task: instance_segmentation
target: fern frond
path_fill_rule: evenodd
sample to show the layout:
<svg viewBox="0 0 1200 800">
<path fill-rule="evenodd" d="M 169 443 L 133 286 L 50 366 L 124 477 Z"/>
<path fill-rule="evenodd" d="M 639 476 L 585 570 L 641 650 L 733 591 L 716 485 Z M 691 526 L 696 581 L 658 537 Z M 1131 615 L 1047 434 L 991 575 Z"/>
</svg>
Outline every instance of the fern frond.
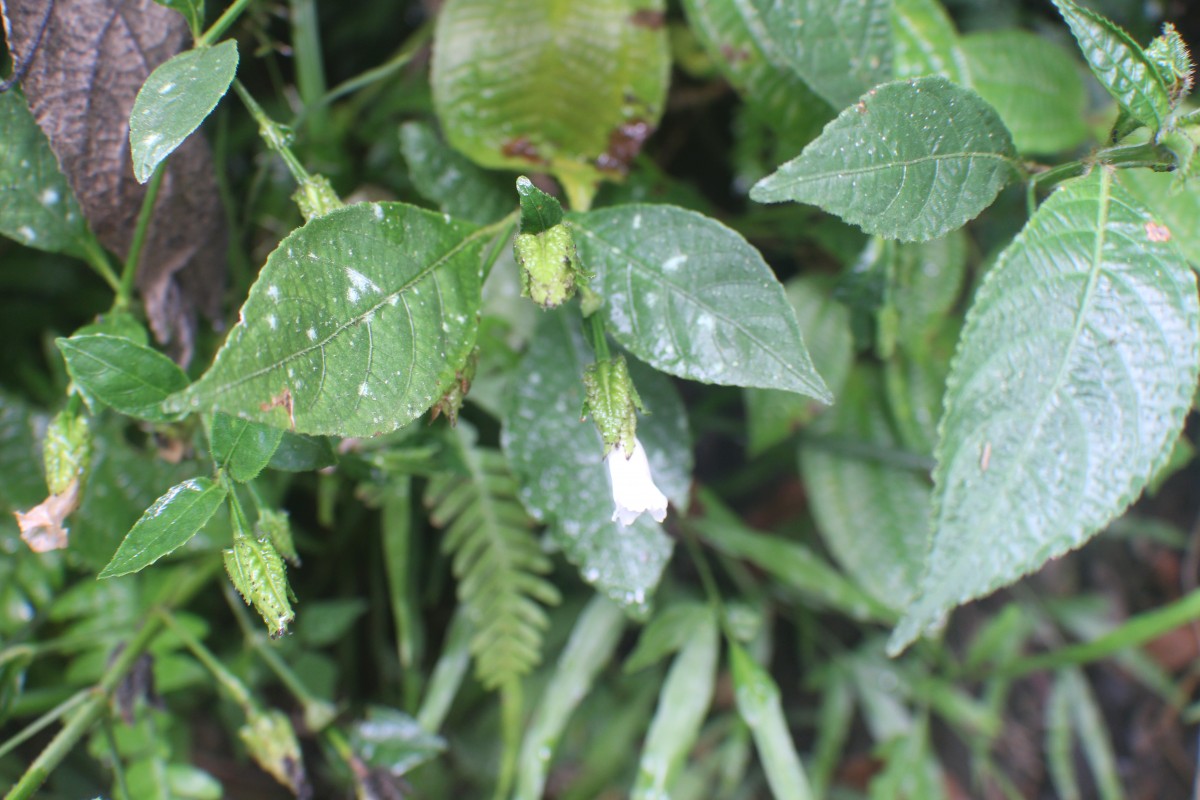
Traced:
<svg viewBox="0 0 1200 800">
<path fill-rule="evenodd" d="M 457 428 L 467 474 L 444 472 L 432 476 L 424 497 L 433 523 L 446 530 L 442 548 L 451 556 L 459 599 L 474 630 L 470 646 L 478 678 L 485 687 L 493 690 L 527 673 L 540 662 L 543 632 L 548 622 L 543 606 L 559 602 L 559 592 L 543 576 L 552 568 L 549 558 L 543 553 L 533 533 L 534 523 L 517 499 L 518 487 L 500 451 L 476 446 L 474 431 L 461 420 Z"/>
</svg>

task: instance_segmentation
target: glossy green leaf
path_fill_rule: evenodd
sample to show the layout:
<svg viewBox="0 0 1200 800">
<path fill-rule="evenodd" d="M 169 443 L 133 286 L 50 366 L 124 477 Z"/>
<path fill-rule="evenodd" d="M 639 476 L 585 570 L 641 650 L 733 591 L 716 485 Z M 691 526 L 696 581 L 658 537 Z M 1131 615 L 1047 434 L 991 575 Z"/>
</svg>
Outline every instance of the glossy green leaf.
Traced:
<svg viewBox="0 0 1200 800">
<path fill-rule="evenodd" d="M 1081 7 L 1071 0 L 1053 0 L 1072 32 L 1092 72 L 1113 98 L 1134 118 L 1156 131 L 1162 128 L 1170 114 L 1171 104 L 1169 92 L 1159 72 L 1139 45 L 1121 28 L 1100 14 Z"/>
<path fill-rule="evenodd" d="M 909 242 L 936 238 L 958 228 L 981 212 L 1019 171 L 1011 138 L 994 109 L 973 92 L 937 76 L 883 84 L 844 111 L 801 154 L 751 189 L 751 198 L 759 202 L 797 201 L 816 205 L 872 233 Z"/>
<path fill-rule="evenodd" d="M 813 795 L 787 725 L 778 688 L 771 676 L 736 642 L 729 641 L 731 669 L 738 713 L 750 729 L 765 773 L 773 795 L 778 800 L 813 800 Z"/>
<path fill-rule="evenodd" d="M 204 0 L 154 0 L 160 5 L 177 11 L 186 19 L 193 36 L 198 36 L 203 32 L 204 20 Z"/>
<path fill-rule="evenodd" d="M 270 462 L 280 444 L 284 433 L 282 429 L 240 419 L 217 411 L 213 416 L 210 432 L 211 454 L 218 467 L 227 471 L 235 481 L 248 482 L 257 476 Z"/>
<path fill-rule="evenodd" d="M 623 606 L 643 611 L 671 553 L 671 543 L 658 524 L 644 514 L 628 529 L 612 519 L 614 508 L 601 435 L 592 421 L 579 421 L 584 395 L 582 372 L 593 357 L 576 323 L 566 310 L 545 313 L 529 350 L 513 377 L 510 404 L 505 416 L 502 443 L 514 473 L 522 484 L 521 499 L 534 518 L 549 524 L 551 538 L 578 568 L 585 580 Z M 637 435 L 647 453 L 654 481 L 677 508 L 685 508 L 690 485 L 692 457 L 685 411 L 672 385 L 662 376 L 635 362 L 629 364 L 632 378 L 649 413 L 638 420 Z"/>
<path fill-rule="evenodd" d="M 563 218 L 563 209 L 558 200 L 535 186 L 529 178 L 522 176 L 516 180 L 516 188 L 520 201 L 520 232 L 524 234 L 540 234 L 560 224 Z"/>
<path fill-rule="evenodd" d="M 782 57 L 781 66 L 790 66 L 811 87 L 834 108 L 845 107 L 870 88 L 892 78 L 892 33 L 890 19 L 891 0 L 750 0 L 776 47 L 776 53 Z"/>
<path fill-rule="evenodd" d="M 179 411 L 217 410 L 310 434 L 368 436 L 391 431 L 423 414 L 446 390 L 474 345 L 480 296 L 480 253 L 485 236 L 472 233 L 473 226 L 400 203 L 368 203 L 351 206 L 314 219 L 285 238 L 266 262 L 241 311 L 240 319 L 204 377 L 170 402 Z"/>
<path fill-rule="evenodd" d="M 373 706 L 368 708 L 364 717 L 352 725 L 349 737 L 349 743 L 354 752 L 369 767 L 383 769 L 395 776 L 403 775 L 420 765 L 435 758 L 445 750 L 446 744 L 442 738 L 425 730 L 416 719 L 403 712 L 387 707 Z"/>
<path fill-rule="evenodd" d="M 832 299 L 829 281 L 819 276 L 805 276 L 789 282 L 785 287 L 785 293 L 796 314 L 804 340 L 810 347 L 814 366 L 833 395 L 839 396 L 853 361 L 854 347 L 849 308 Z M 752 388 L 744 391 L 749 451 L 754 455 L 782 441 L 813 419 L 824 405 L 791 392 Z"/>
<path fill-rule="evenodd" d="M 104 334 L 91 334 L 57 339 L 56 343 L 65 358 L 70 377 L 89 394 L 119 412 L 142 419 L 161 422 L 173 419 L 174 415 L 164 410 L 163 402 L 168 396 L 185 388 L 188 383 L 186 374 L 166 355 L 128 339 Z"/>
<path fill-rule="evenodd" d="M 1018 152 L 1037 154 L 1056 153 L 1076 147 L 1088 139 L 1087 97 L 1078 62 L 1065 50 L 1043 36 L 1020 30 L 977 32 L 962 39 L 970 69 L 971 85 L 980 96 L 994 107 L 1011 134 Z"/>
<path fill-rule="evenodd" d="M 891 17 L 894 41 L 893 74 L 898 80 L 930 75 L 940 75 L 962 86 L 971 86 L 968 58 L 953 22 L 939 0 L 893 0 Z"/>
<path fill-rule="evenodd" d="M 879 602 L 806 546 L 777 535 L 760 532 L 746 527 L 735 514 L 723 507 L 715 495 L 708 491 L 701 491 L 704 516 L 690 519 L 688 523 L 707 543 L 730 557 L 747 560 L 769 573 L 783 585 L 802 594 L 805 598 L 839 610 L 858 620 L 887 620 L 893 617 L 886 604 Z"/>
<path fill-rule="evenodd" d="M 330 439 L 318 436 L 308 436 L 284 431 L 280 442 L 267 465 L 272 469 L 291 472 L 305 472 L 318 470 L 336 464 L 338 459 L 337 454 Z"/>
<path fill-rule="evenodd" d="M 1157 219 L 1114 181 L 1110 170 L 1096 167 L 1090 175 L 1065 184 L 1045 202 L 986 277 L 975 298 L 949 378 L 937 452 L 932 539 L 920 594 L 894 633 L 890 647 L 895 652 L 939 622 L 955 606 L 1005 585 L 1087 540 L 1135 500 L 1149 478 L 1167 461 L 1193 397 L 1200 365 L 1200 311 L 1193 274 Z"/>
<path fill-rule="evenodd" d="M 408 166 L 408 174 L 418 192 L 454 218 L 480 223 L 488 223 L 498 220 L 513 209 L 515 205 L 510 178 L 484 170 L 446 144 L 429 124 L 409 121 L 400 127 L 401 149 Z"/>
<path fill-rule="evenodd" d="M 819 133 L 822 126 L 835 115 L 835 109 L 818 96 L 791 67 L 778 66 L 784 59 L 760 14 L 753 4 L 735 0 L 682 0 L 690 26 L 727 79 L 743 98 L 754 115 L 779 135 L 782 147 L 790 147 L 792 153 L 801 148 Z"/>
<path fill-rule="evenodd" d="M 1171 237 L 1194 268 L 1200 269 L 1200 227 L 1195 223 L 1200 217 L 1200 181 L 1191 180 L 1181 183 L 1176 174 L 1142 169 L 1128 169 L 1118 172 L 1118 180 L 1162 221 L 1170 232 Z"/>
<path fill-rule="evenodd" d="M 720 650 L 716 620 L 711 612 L 683 646 L 674 660 L 663 684 L 654 716 L 644 742 L 636 779 L 630 797 L 634 800 L 658 800 L 667 796 L 672 784 L 695 742 L 712 700 Z"/>
<path fill-rule="evenodd" d="M 582 264 L 597 275 L 590 285 L 605 298 L 604 312 L 612 336 L 639 358 L 667 373 L 704 382 L 789 390 L 832 404 L 833 399 L 811 361 L 793 311 L 777 279 L 757 251 L 737 233 L 704 215 L 671 206 L 629 205 L 571 216 Z"/>
<path fill-rule="evenodd" d="M 129 136 L 134 175 L 143 184 L 150 179 L 156 167 L 193 133 L 216 106 L 227 91 L 237 71 L 238 57 L 236 42 L 230 38 L 215 46 L 189 50 L 174 57 L 157 67 L 149 76 L 136 97 L 129 119 Z"/>
<path fill-rule="evenodd" d="M 801 473 L 816 522 L 828 549 L 848 573 L 880 603 L 901 611 L 918 591 L 928 530 L 931 486 L 927 474 L 897 462 L 904 456 L 890 423 L 879 376 L 862 368 L 852 375 L 841 402 L 819 422 L 818 439 L 803 444 L 800 454 Z"/>
<path fill-rule="evenodd" d="M 618 607 L 597 594 L 583 610 L 528 723 L 526 734 L 521 746 L 516 787 L 512 800 L 542 800 L 551 757 L 571 715 L 579 703 L 590 691 L 597 675 L 612 659 L 625 623 L 625 616 Z"/>
<path fill-rule="evenodd" d="M 209 520 L 224 503 L 227 492 L 223 486 L 200 476 L 174 486 L 151 505 L 126 536 L 108 564 L 98 575 L 99 578 L 115 577 L 139 571 L 188 542 Z"/>
<path fill-rule="evenodd" d="M 589 195 L 600 177 L 620 175 L 660 119 L 668 82 L 669 60 L 661 0 L 449 0 L 440 11 L 433 47 L 432 82 L 434 105 L 450 143 L 483 166 L 552 172 L 562 181 L 574 203 Z"/>
<path fill-rule="evenodd" d="M 63 175 L 44 135 L 35 121 L 21 92 L 15 88 L 0 94 L 0 128 L 3 132 L 3 144 L 0 148 L 0 234 L 30 247 L 82 257 L 92 237 L 69 184 Z"/>
</svg>

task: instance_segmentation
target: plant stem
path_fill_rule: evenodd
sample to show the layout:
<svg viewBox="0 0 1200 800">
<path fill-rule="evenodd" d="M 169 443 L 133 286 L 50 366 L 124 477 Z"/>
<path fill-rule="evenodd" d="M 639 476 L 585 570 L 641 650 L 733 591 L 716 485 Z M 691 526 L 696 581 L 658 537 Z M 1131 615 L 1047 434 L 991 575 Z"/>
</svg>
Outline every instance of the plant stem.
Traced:
<svg viewBox="0 0 1200 800">
<path fill-rule="evenodd" d="M 597 362 L 602 362 L 611 359 L 610 352 L 607 343 L 605 326 L 601 315 L 594 313 L 584 319 L 584 327 L 585 335 L 593 349 Z"/>
<path fill-rule="evenodd" d="M 486 281 L 503 248 L 512 237 L 514 227 L 520 212 L 515 211 L 494 225 L 488 227 L 496 230 L 497 234 L 485 256 L 481 266 L 482 281 Z"/>
<path fill-rule="evenodd" d="M 149 182 L 137 220 L 135 228 L 117 292 L 114 308 L 123 310 L 129 307 L 131 302 L 137 270 L 156 200 L 165 170 L 165 161 L 159 164 Z"/>
<path fill-rule="evenodd" d="M 233 84 L 235 90 L 258 125 L 260 135 L 269 148 L 280 156 L 298 184 L 303 185 L 312 181 L 312 177 L 291 150 L 288 143 L 288 135 L 282 126 L 271 119 L 239 80 L 235 80 Z"/>
<path fill-rule="evenodd" d="M 1085 664 L 1108 656 L 1121 650 L 1139 646 L 1172 630 L 1200 619 L 1200 590 L 1196 590 L 1165 607 L 1138 615 L 1107 634 L 1093 640 L 1021 659 L 1014 662 L 1001 673 L 1007 677 L 1021 677 L 1037 670 L 1058 668 L 1063 666 Z"/>
<path fill-rule="evenodd" d="M 345 95 L 369 86 L 390 76 L 408 64 L 432 36 L 433 26 L 431 21 L 425 23 L 412 34 L 389 60 L 341 83 L 325 94 L 318 103 L 318 107 L 327 105 Z M 306 106 L 297 119 L 297 125 L 313 110 Z"/>
<path fill-rule="evenodd" d="M 194 46 L 198 48 L 210 45 L 228 29 L 240 16 L 249 4 L 250 0 L 236 0 L 229 7 L 199 38 L 195 39 Z"/>
<path fill-rule="evenodd" d="M 121 280 L 112 267 L 107 254 L 94 236 L 89 232 L 82 244 L 86 262 L 93 268 L 117 295 L 120 299 Z"/>
<path fill-rule="evenodd" d="M 296 81 L 302 106 L 307 113 L 309 131 L 313 140 L 324 141 L 327 136 L 329 119 L 322 101 L 326 91 L 324 69 L 318 33 L 319 24 L 315 0 L 290 0 L 290 15 L 292 27 L 292 46 L 296 68 Z"/>
<path fill-rule="evenodd" d="M 35 720 L 0 746 L 0 759 L 4 756 L 48 726 L 77 707 L 90 696 L 90 690 L 85 689 L 76 693 Z"/>
</svg>

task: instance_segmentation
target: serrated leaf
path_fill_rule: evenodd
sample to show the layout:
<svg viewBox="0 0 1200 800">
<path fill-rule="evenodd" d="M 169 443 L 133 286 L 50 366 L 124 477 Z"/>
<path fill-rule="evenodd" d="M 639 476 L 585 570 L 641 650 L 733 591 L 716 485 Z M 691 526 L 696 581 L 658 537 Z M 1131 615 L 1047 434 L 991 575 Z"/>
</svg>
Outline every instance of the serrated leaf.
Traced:
<svg viewBox="0 0 1200 800">
<path fill-rule="evenodd" d="M 443 394 L 474 345 L 480 299 L 480 253 L 485 237 L 472 234 L 473 226 L 401 203 L 366 203 L 345 208 L 314 219 L 285 238 L 267 260 L 241 311 L 241 318 L 207 372 L 184 393 L 172 398 L 171 406 L 179 410 L 217 410 L 309 434 L 368 436 L 389 432 L 420 416 Z"/>
<path fill-rule="evenodd" d="M 982 98 L 993 106 L 1010 132 L 1016 149 L 1021 153 L 1041 154 L 1056 153 L 1076 147 L 1089 137 L 1086 90 L 1079 73 L 1079 64 L 1065 50 L 1043 36 L 1020 30 L 1004 30 L 971 34 L 963 39 L 969 65 L 972 86 Z"/>
<path fill-rule="evenodd" d="M 820 533 L 831 553 L 865 591 L 887 607 L 902 611 L 919 589 L 928 532 L 931 487 L 927 475 L 897 463 L 904 455 L 890 426 L 879 376 L 861 367 L 851 376 L 840 403 L 818 422 L 820 440 L 805 441 L 800 451 L 801 473 Z"/>
<path fill-rule="evenodd" d="M 655 205 L 628 205 L 571 216 L 580 259 L 596 276 L 590 285 L 605 298 L 604 312 L 612 336 L 641 360 L 669 374 L 710 383 L 782 389 L 810 396 L 829 404 L 833 399 L 811 361 L 792 309 L 779 282 L 756 249 L 735 232 L 709 217 L 676 207 Z"/>
<path fill-rule="evenodd" d="M 1118 180 L 1162 221 L 1170 232 L 1173 240 L 1194 268 L 1200 269 L 1200 227 L 1195 224 L 1200 217 L 1200 181 L 1189 180 L 1181 184 L 1176 174 L 1142 169 L 1123 169 L 1118 172 Z"/>
<path fill-rule="evenodd" d="M 400 127 L 401 150 L 408 165 L 408 174 L 418 192 L 427 199 L 437 204 L 440 209 L 456 218 L 483 224 L 496 221 L 512 210 L 515 204 L 509 179 L 500 174 L 487 172 L 446 144 L 429 124 L 409 121 Z"/>
<path fill-rule="evenodd" d="M 116 577 L 139 571 L 185 544 L 201 529 L 224 503 L 227 492 L 223 486 L 207 478 L 200 477 L 185 481 L 173 487 L 151 505 L 123 540 L 107 566 L 98 574 L 98 578 Z"/>
<path fill-rule="evenodd" d="M 807 144 L 836 111 L 816 94 L 792 68 L 777 66 L 784 60 L 755 5 L 738 0 L 684 0 L 683 4 L 690 26 L 723 73 L 751 109 L 753 114 L 781 137 L 781 145 L 793 152 Z"/>
<path fill-rule="evenodd" d="M 782 59 L 781 65 L 790 67 L 835 109 L 851 104 L 864 91 L 891 78 L 892 34 L 890 23 L 891 0 L 749 0 L 759 14 Z"/>
<path fill-rule="evenodd" d="M 938 0 L 893 0 L 891 17 L 894 41 L 893 74 L 898 80 L 930 75 L 940 75 L 962 86 L 971 86 L 968 58 L 953 22 Z"/>
<path fill-rule="evenodd" d="M 231 39 L 214 46 L 195 49 L 179 54 L 157 67 L 149 76 L 135 98 L 129 121 L 129 137 L 134 174 L 139 183 L 147 182 L 160 162 L 165 159 L 197 129 L 226 93 L 236 73 L 239 58 L 236 42 Z"/>
<path fill-rule="evenodd" d="M 167 421 L 175 416 L 164 410 L 163 402 L 168 396 L 185 388 L 188 382 L 186 374 L 169 358 L 160 352 L 125 338 L 103 334 L 91 334 L 55 340 L 64 357 L 70 377 L 90 395 L 116 410 L 127 415 L 152 421 Z"/>
<path fill-rule="evenodd" d="M 1101 167 L 1065 185 L 1048 199 L 986 277 L 975 298 L 949 378 L 937 452 L 932 540 L 920 594 L 894 633 L 889 647 L 896 652 L 943 618 L 955 606 L 1012 581 L 1087 540 L 1135 500 L 1149 478 L 1166 462 L 1191 402 L 1200 366 L 1200 315 L 1195 278 L 1162 225 Z"/>
<path fill-rule="evenodd" d="M 74 195 L 42 132 L 38 127 L 21 93 L 16 88 L 0 94 L 0 130 L 4 130 L 4 142 L 0 150 L 0 233 L 27 246 L 51 252 L 59 252 L 83 258 L 87 244 L 92 238 Z"/>
<path fill-rule="evenodd" d="M 505 416 L 501 442 L 513 471 L 521 483 L 521 500 L 532 515 L 550 526 L 550 536 L 588 582 L 620 604 L 635 611 L 644 610 L 671 553 L 671 543 L 659 525 L 644 514 L 628 528 L 612 520 L 614 508 L 601 437 L 592 421 L 579 421 L 584 395 L 582 372 L 592 356 L 575 321 L 563 310 L 545 313 L 530 348 L 513 377 L 510 404 Z M 691 452 L 686 413 L 674 389 L 664 377 L 633 361 L 628 367 L 648 413 L 639 419 L 636 433 L 647 453 L 655 483 L 679 509 L 686 506 L 691 477 Z"/>
<path fill-rule="evenodd" d="M 552 172 L 563 182 L 574 202 L 589 194 L 601 177 L 621 175 L 661 116 L 668 81 L 669 59 L 661 0 L 449 0 L 441 10 L 435 35 L 431 78 L 435 108 L 450 143 L 483 166 Z M 580 113 L 580 102 L 586 103 L 587 113 Z"/>
<path fill-rule="evenodd" d="M 1159 72 L 1139 45 L 1122 29 L 1111 21 L 1097 13 L 1079 6 L 1071 0 L 1053 0 L 1072 32 L 1092 72 L 1104 87 L 1123 109 L 1156 132 L 1163 127 L 1171 112 L 1170 96 Z"/>
<path fill-rule="evenodd" d="M 468 473 L 440 472 L 430 480 L 424 498 L 433 524 L 446 530 L 441 547 L 451 555 L 461 605 L 473 629 L 470 645 L 480 683 L 493 690 L 527 675 L 541 660 L 542 635 L 549 623 L 543 606 L 559 603 L 559 593 L 545 577 L 552 565 L 533 533 L 534 521 L 526 514 L 517 497 L 518 486 L 500 452 L 475 445 L 476 434 L 464 420 L 456 426 L 458 448 Z"/>
<path fill-rule="evenodd" d="M 936 238 L 962 226 L 988 206 L 1003 187 L 1018 175 L 1018 166 L 1010 136 L 995 111 L 973 91 L 954 85 L 939 75 L 880 85 L 841 113 L 803 153 L 751 188 L 751 199 L 766 203 L 790 200 L 814 204 L 873 234 L 911 242 Z"/>
<path fill-rule="evenodd" d="M 256 477 L 270 462 L 282 439 L 284 433 L 282 429 L 232 417 L 217 411 L 213 416 L 210 432 L 211 454 L 218 467 L 227 471 L 234 480 L 245 483 Z"/>
<path fill-rule="evenodd" d="M 810 345 L 814 366 L 833 395 L 839 396 L 852 365 L 854 346 L 849 310 L 831 297 L 829 282 L 820 276 L 805 276 L 788 282 L 784 290 L 795 312 L 806 343 Z M 745 390 L 746 418 L 750 454 L 757 454 L 782 441 L 813 419 L 823 406 L 817 402 L 791 392 L 753 388 Z"/>
</svg>

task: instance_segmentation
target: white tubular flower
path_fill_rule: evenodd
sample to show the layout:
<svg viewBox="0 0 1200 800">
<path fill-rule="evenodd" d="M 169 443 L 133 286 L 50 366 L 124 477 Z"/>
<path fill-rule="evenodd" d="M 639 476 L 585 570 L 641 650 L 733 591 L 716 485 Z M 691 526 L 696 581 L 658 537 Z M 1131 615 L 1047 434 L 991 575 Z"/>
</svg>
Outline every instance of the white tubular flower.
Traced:
<svg viewBox="0 0 1200 800">
<path fill-rule="evenodd" d="M 619 520 L 624 526 L 629 526 L 644 512 L 649 512 L 656 521 L 662 522 L 666 517 L 668 500 L 654 483 L 645 451 L 641 443 L 635 437 L 632 453 L 627 457 L 622 446 L 614 447 L 605 458 L 609 473 L 615 509 L 611 518 L 615 521 Z"/>
</svg>

